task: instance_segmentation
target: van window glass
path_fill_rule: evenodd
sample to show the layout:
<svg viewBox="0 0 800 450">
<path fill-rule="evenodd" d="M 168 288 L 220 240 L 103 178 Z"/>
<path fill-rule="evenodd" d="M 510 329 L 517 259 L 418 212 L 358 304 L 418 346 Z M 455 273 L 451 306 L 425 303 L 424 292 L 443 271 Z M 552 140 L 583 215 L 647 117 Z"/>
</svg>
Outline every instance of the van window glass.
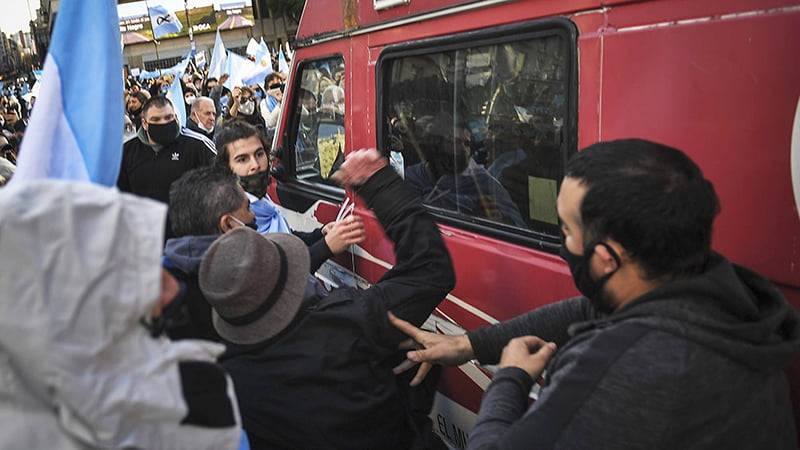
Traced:
<svg viewBox="0 0 800 450">
<path fill-rule="evenodd" d="M 393 157 L 396 165 L 402 165 L 404 178 L 419 191 L 427 205 L 478 223 L 498 224 L 557 235 L 556 195 L 563 170 L 566 148 L 563 139 L 569 81 L 568 66 L 569 48 L 563 35 L 540 35 L 526 40 L 475 46 L 428 53 L 417 51 L 394 57 L 388 54 L 383 65 L 382 105 L 384 150 Z"/>
<path fill-rule="evenodd" d="M 344 69 L 344 59 L 340 56 L 303 63 L 296 75 L 300 81 L 294 105 L 294 113 L 296 128 L 294 132 L 296 173 L 297 179 L 333 184 L 329 179 L 331 174 L 344 162 L 345 138 L 344 122 L 345 102 L 343 77 Z"/>
</svg>

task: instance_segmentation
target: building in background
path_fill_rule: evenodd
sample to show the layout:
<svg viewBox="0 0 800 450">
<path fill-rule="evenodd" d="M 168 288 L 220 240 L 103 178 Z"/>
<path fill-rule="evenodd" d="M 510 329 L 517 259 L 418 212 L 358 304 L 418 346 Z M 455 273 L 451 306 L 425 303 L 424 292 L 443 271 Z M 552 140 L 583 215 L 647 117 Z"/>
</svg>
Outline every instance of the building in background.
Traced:
<svg viewBox="0 0 800 450">
<path fill-rule="evenodd" d="M 244 55 L 246 46 L 250 38 L 261 38 L 273 48 L 279 43 L 292 42 L 297 30 L 297 21 L 290 14 L 288 18 L 274 11 L 272 15 L 267 0 L 147 0 L 118 0 L 121 38 L 123 43 L 123 60 L 128 74 L 133 69 L 147 71 L 174 66 L 193 50 L 189 35 L 190 29 L 195 53 L 203 55 L 199 57 L 209 62 L 218 28 L 227 50 Z M 49 43 L 50 35 L 58 10 L 59 0 L 40 0 L 40 5 L 36 12 L 36 19 L 30 22 L 30 33 L 33 38 L 31 55 L 35 68 L 41 67 Z M 179 33 L 163 36 L 155 42 L 151 19 L 148 15 L 148 7 L 160 6 L 174 13 L 183 26 Z"/>
</svg>

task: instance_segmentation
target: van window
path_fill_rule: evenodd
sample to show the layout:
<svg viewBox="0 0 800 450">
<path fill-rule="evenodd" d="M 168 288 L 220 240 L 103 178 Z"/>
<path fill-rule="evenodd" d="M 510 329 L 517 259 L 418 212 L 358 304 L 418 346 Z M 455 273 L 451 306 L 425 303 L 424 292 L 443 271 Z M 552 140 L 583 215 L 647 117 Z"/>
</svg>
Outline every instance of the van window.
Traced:
<svg viewBox="0 0 800 450">
<path fill-rule="evenodd" d="M 571 78 L 571 47 L 566 33 L 539 33 L 525 39 L 476 45 L 474 39 L 458 44 L 439 45 L 440 51 L 420 49 L 400 51 L 397 56 L 388 52 L 381 62 L 382 82 L 381 114 L 383 122 L 381 144 L 398 167 L 402 165 L 404 178 L 422 194 L 424 202 L 438 213 L 464 219 L 464 223 L 488 224 L 497 228 L 535 231 L 550 236 L 557 236 L 556 196 L 568 150 L 565 140 Z"/>
<path fill-rule="evenodd" d="M 329 184 L 334 184 L 329 177 L 344 162 L 345 137 L 344 122 L 345 102 L 343 76 L 344 64 L 342 56 L 337 56 L 301 64 L 296 76 L 300 81 L 294 105 L 295 128 L 293 135 L 295 151 L 295 172 L 298 179 Z"/>
</svg>

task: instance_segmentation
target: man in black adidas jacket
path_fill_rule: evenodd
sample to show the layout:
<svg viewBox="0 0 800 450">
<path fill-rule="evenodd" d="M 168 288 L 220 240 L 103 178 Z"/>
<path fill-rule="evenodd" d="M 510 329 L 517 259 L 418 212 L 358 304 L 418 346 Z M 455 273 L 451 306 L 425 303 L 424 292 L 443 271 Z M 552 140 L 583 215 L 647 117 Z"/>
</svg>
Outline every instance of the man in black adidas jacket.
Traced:
<svg viewBox="0 0 800 450">
<path fill-rule="evenodd" d="M 200 134 L 181 127 L 177 120 L 172 103 L 164 96 L 150 98 L 142 107 L 142 125 L 136 137 L 130 139 L 124 144 L 122 160 L 117 185 L 120 190 L 168 203 L 170 185 L 184 173 L 194 168 L 210 164 L 216 153 L 214 143 Z M 167 222 L 166 237 L 171 237 L 171 227 Z"/>
</svg>

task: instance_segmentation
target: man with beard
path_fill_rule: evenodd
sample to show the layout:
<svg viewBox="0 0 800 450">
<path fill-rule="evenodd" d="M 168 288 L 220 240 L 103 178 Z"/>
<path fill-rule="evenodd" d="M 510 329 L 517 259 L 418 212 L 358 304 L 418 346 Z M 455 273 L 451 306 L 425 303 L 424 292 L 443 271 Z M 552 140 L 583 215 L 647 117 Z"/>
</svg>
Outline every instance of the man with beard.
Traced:
<svg viewBox="0 0 800 450">
<path fill-rule="evenodd" d="M 270 181 L 270 167 L 268 153 L 259 129 L 242 122 L 233 122 L 219 129 L 214 143 L 220 148 L 214 164 L 228 169 L 239 176 L 240 183 L 250 201 L 250 208 L 255 216 L 254 228 L 260 233 L 270 233 L 275 232 L 292 233 L 300 238 L 308 245 L 311 258 L 310 270 L 313 274 L 329 258 L 344 251 L 350 245 L 359 243 L 364 240 L 365 232 L 362 220 L 359 216 L 350 216 L 339 222 L 333 222 L 309 232 L 292 230 L 274 202 L 269 198 L 267 191 Z"/>
<path fill-rule="evenodd" d="M 391 320 L 422 347 L 408 353 L 409 360 L 426 363 L 412 383 L 420 381 L 431 361 L 455 366 L 471 359 L 500 366 L 483 399 L 467 448 L 783 448 L 797 448 L 791 402 L 784 370 L 800 350 L 800 319 L 776 287 L 759 274 L 731 262 L 711 249 L 712 222 L 720 209 L 716 193 L 697 165 L 679 150 L 640 139 L 597 143 L 576 154 L 568 164 L 557 202 L 563 233 L 561 253 L 582 296 L 551 304 L 498 324 L 453 337 L 424 332 L 398 319 Z M 547 366 L 547 375 L 536 402 L 528 409 L 529 390 Z"/>
<path fill-rule="evenodd" d="M 142 107 L 149 98 L 147 91 L 137 91 L 131 93 L 128 98 L 126 104 L 126 112 L 137 130 L 141 127 L 141 121 Z"/>
<path fill-rule="evenodd" d="M 181 127 L 177 120 L 172 103 L 165 97 L 153 97 L 143 104 L 142 111 L 142 125 L 136 137 L 125 142 L 117 185 L 120 190 L 151 198 L 168 204 L 170 184 L 186 172 L 194 168 L 207 165 L 212 161 L 216 152 L 213 142 L 200 134 Z M 168 222 L 166 234 L 168 238 L 172 236 L 170 227 Z"/>
</svg>

